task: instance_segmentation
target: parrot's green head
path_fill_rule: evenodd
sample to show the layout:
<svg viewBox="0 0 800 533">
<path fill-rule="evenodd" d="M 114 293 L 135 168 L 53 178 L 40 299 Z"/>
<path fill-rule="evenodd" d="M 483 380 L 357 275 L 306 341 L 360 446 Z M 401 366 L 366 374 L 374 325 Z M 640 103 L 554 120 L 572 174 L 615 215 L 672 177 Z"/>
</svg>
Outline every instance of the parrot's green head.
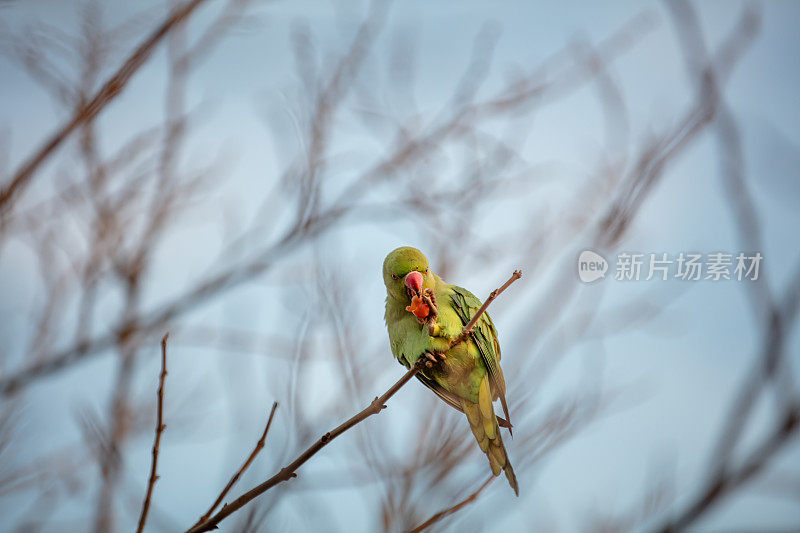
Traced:
<svg viewBox="0 0 800 533">
<path fill-rule="evenodd" d="M 433 288 L 435 283 L 435 276 L 430 270 L 428 261 L 422 252 L 415 248 L 409 247 L 400 247 L 388 254 L 383 264 L 383 279 L 390 297 L 400 301 L 410 301 L 413 295 L 419 295 L 424 288 Z"/>
</svg>

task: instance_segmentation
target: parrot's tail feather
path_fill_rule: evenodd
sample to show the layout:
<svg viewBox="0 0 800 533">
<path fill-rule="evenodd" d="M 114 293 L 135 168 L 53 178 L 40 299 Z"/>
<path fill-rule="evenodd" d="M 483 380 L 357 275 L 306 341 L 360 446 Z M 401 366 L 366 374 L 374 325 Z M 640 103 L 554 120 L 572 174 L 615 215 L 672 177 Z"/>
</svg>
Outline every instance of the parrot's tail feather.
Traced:
<svg viewBox="0 0 800 533">
<path fill-rule="evenodd" d="M 473 403 L 461 398 L 461 404 L 470 424 L 471 429 L 482 451 L 487 455 L 493 475 L 497 476 L 504 471 L 510 485 L 518 497 L 519 489 L 517 480 L 502 441 L 497 418 L 492 409 L 491 398 L 488 391 L 488 382 L 485 377 L 479 392 L 479 403 Z"/>
<path fill-rule="evenodd" d="M 517 480 L 512 466 L 508 460 L 504 471 L 510 485 L 514 491 L 516 496 L 519 496 L 519 488 Z"/>
</svg>

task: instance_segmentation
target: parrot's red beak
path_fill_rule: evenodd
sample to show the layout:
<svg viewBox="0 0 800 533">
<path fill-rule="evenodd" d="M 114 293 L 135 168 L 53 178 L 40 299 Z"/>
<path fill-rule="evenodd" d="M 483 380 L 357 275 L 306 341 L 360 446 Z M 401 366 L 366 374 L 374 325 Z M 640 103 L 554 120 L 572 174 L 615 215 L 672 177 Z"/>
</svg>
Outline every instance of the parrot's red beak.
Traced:
<svg viewBox="0 0 800 533">
<path fill-rule="evenodd" d="M 409 289 L 415 294 L 419 294 L 423 284 L 423 278 L 419 271 L 411 271 L 406 275 L 404 280 L 405 286 Z"/>
</svg>

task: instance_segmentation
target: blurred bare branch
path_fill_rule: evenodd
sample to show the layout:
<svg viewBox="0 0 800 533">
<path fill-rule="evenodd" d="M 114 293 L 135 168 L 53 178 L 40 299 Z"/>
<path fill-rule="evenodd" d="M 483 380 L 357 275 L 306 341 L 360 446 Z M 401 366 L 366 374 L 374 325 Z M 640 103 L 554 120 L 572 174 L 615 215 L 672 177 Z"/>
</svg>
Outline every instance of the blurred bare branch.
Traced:
<svg viewBox="0 0 800 533">
<path fill-rule="evenodd" d="M 792 376 L 791 366 L 785 360 L 786 345 L 797 322 L 797 311 L 800 294 L 794 289 L 800 285 L 800 264 L 779 302 L 772 297 L 766 275 L 758 283 L 748 284 L 753 315 L 761 330 L 760 346 L 753 366 L 736 392 L 715 442 L 706 475 L 696 496 L 662 526 L 664 532 L 683 530 L 765 468 L 776 454 L 796 435 L 800 418 L 800 394 Z M 739 24 L 738 37 L 723 44 L 713 58 L 709 57 L 696 13 L 689 3 L 681 0 L 673 0 L 668 3 L 683 48 L 686 65 L 702 93 L 720 100 L 715 120 L 722 158 L 722 174 L 728 200 L 743 249 L 759 251 L 763 249 L 758 213 L 743 175 L 745 168 L 739 132 L 733 114 L 722 99 L 720 85 L 729 75 L 731 61 L 745 48 L 740 41 L 752 39 L 760 24 L 760 14 L 752 7 L 745 8 Z M 774 426 L 759 442 L 744 460 L 736 462 L 732 453 L 742 441 L 744 432 L 759 398 L 771 386 L 776 387 L 778 397 Z"/>
<path fill-rule="evenodd" d="M 411 530 L 411 533 L 417 533 L 425 530 L 434 524 L 447 517 L 457 512 L 464 507 L 475 501 L 480 495 L 489 485 L 495 478 L 491 475 L 487 480 L 468 496 L 456 504 L 433 515 L 423 523 Z"/>
<path fill-rule="evenodd" d="M 371 210 L 369 205 L 358 204 L 359 200 L 404 169 L 410 169 L 450 139 L 458 140 L 469 126 L 464 120 L 474 121 L 473 129 L 481 122 L 509 115 L 534 103 L 544 103 L 546 96 L 556 97 L 590 80 L 597 72 L 597 68 L 588 69 L 580 63 L 557 73 L 555 79 L 548 78 L 546 68 L 533 72 L 529 79 L 502 90 L 498 96 L 454 111 L 439 123 L 435 122 L 415 136 L 401 138 L 388 155 L 362 172 L 325 208 L 311 206 L 317 194 L 309 192 L 318 186 L 306 184 L 298 192 L 298 214 L 284 233 L 268 245 L 259 245 L 250 257 L 230 266 L 224 266 L 157 308 L 118 324 L 109 332 L 90 339 L 83 339 L 68 347 L 54 352 L 12 374 L 0 378 L 0 394 L 12 394 L 34 379 L 55 373 L 91 356 L 104 353 L 115 344 L 122 332 L 135 337 L 151 335 L 188 311 L 268 271 L 277 262 L 349 218 L 386 218 L 386 208 Z M 642 33 L 642 20 L 636 19 L 596 47 L 609 61 L 626 49 Z M 360 40 L 372 38 L 372 30 L 361 30 L 345 61 L 338 67 L 335 81 L 345 74 L 354 76 L 362 54 Z M 262 215 L 256 216 L 254 225 L 235 241 L 244 243 L 255 232 L 262 232 L 261 217 L 271 214 L 271 202 L 265 202 Z M 503 189 L 496 186 L 478 190 L 475 183 L 465 183 L 462 189 L 450 193 L 453 198 L 476 194 L 480 191 Z M 316 172 L 313 182 L 322 179 L 316 162 L 300 173 Z M 318 133 L 315 125 L 309 133 L 309 143 Z M 330 96 L 320 108 L 328 114 Z M 369 25 L 377 24 L 378 19 L 368 18 L 364 24 Z M 294 171 L 293 167 L 284 178 L 288 181 Z M 423 205 L 419 212 L 432 212 Z M 379 17 L 382 11 L 378 9 L 372 17 Z M 330 86 L 339 91 L 339 82 Z"/>
<path fill-rule="evenodd" d="M 40 165 L 80 126 L 93 120 L 116 96 L 120 94 L 130 79 L 149 58 L 156 46 L 178 25 L 190 16 L 206 0 L 190 0 L 175 9 L 165 21 L 149 35 L 147 39 L 141 43 L 121 66 L 95 94 L 92 98 L 76 110 L 71 119 L 54 133 L 37 151 L 27 158 L 25 163 L 13 174 L 11 179 L 0 191 L 0 214 L 5 215 L 13 197 L 25 187 L 35 174 Z M 37 63 L 32 61 L 33 66 L 38 67 Z"/>
</svg>

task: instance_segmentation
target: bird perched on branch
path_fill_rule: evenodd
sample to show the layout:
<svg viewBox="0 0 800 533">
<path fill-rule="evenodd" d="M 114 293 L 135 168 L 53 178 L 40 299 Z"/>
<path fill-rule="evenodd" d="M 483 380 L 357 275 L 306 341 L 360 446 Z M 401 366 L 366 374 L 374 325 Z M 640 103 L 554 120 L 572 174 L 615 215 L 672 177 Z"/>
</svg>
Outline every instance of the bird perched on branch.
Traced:
<svg viewBox="0 0 800 533">
<path fill-rule="evenodd" d="M 383 263 L 383 277 L 387 292 L 385 316 L 393 355 L 408 369 L 422 358 L 425 362 L 424 368 L 416 374 L 417 378 L 449 405 L 466 414 L 472 431 L 481 449 L 487 456 L 494 476 L 504 472 L 515 493 L 519 494 L 518 484 L 501 438 L 499 426 L 511 428 L 505 396 L 505 381 L 499 364 L 500 350 L 496 330 L 488 314 L 482 313 L 469 336 L 461 338 L 462 330 L 481 307 L 481 301 L 465 289 L 445 282 L 430 270 L 427 258 L 417 248 L 401 247 L 391 252 Z M 495 416 L 493 402 L 499 398 L 506 418 Z"/>
</svg>

